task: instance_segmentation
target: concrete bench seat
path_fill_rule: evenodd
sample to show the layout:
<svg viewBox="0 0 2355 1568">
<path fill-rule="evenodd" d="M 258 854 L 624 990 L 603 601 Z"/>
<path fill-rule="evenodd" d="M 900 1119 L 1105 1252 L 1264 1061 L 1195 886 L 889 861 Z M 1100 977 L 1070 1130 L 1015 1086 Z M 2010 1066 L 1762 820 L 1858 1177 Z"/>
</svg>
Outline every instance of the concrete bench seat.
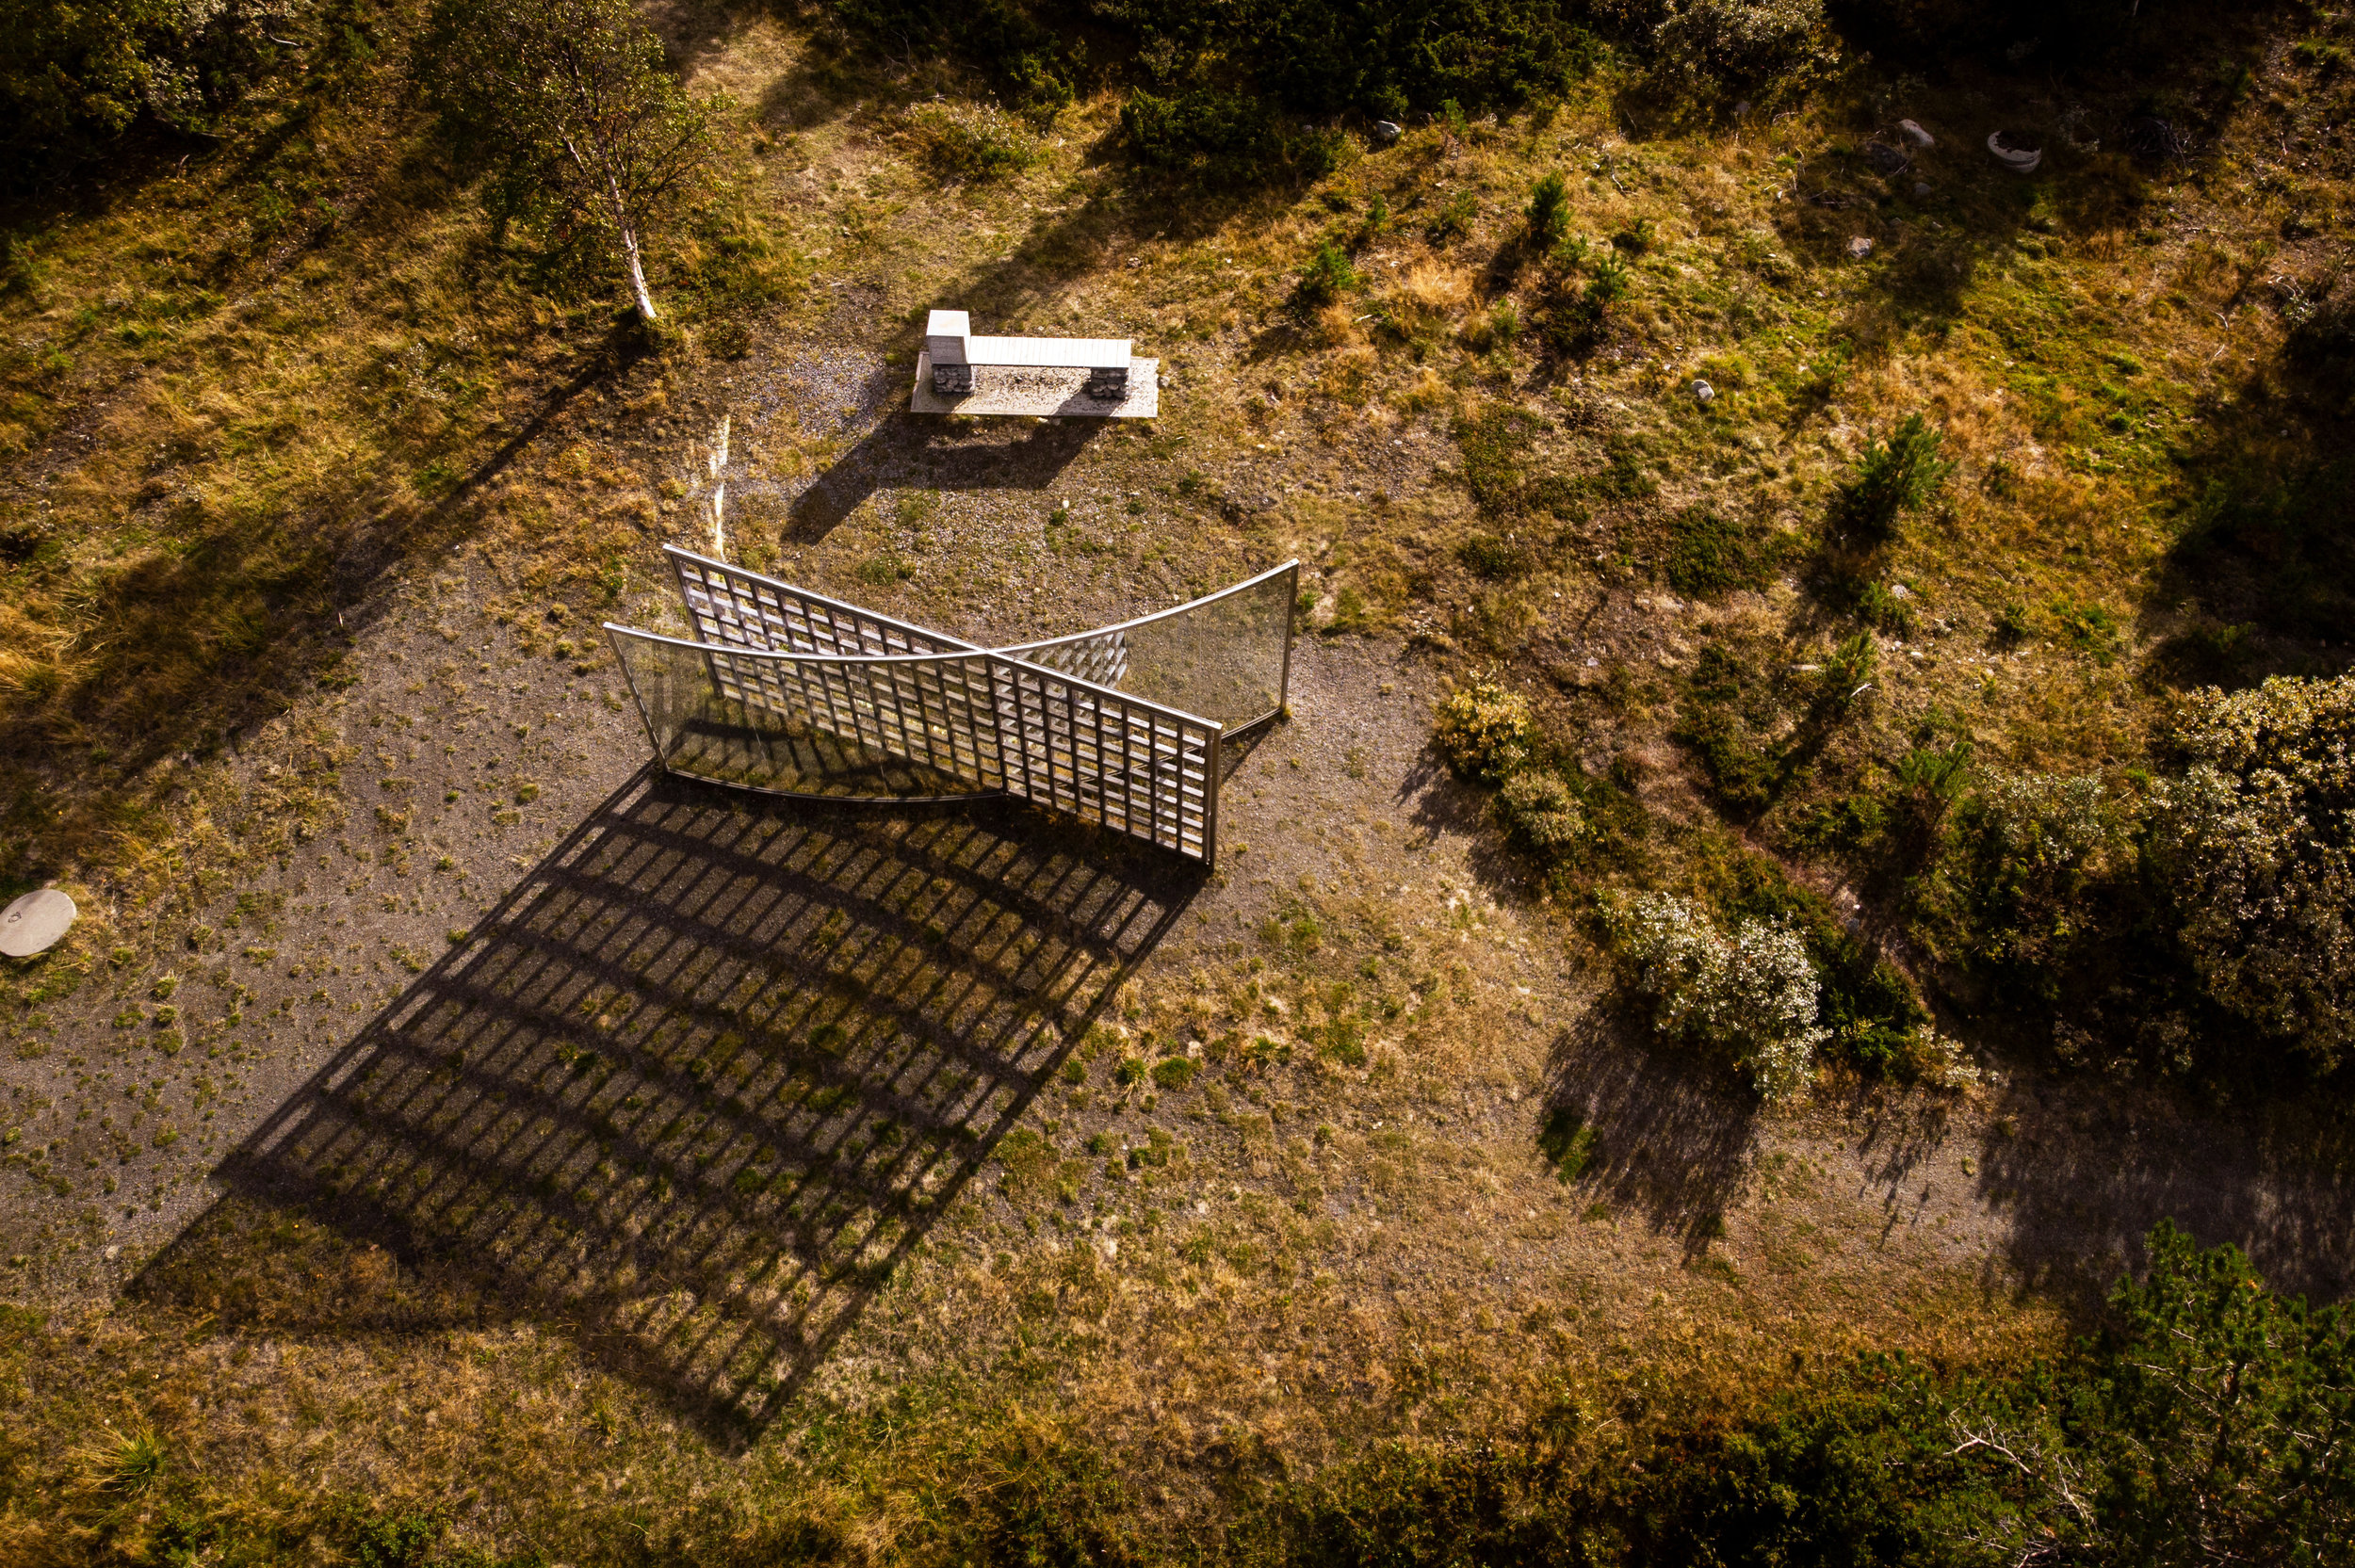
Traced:
<svg viewBox="0 0 2355 1568">
<path fill-rule="evenodd" d="M 979 336 L 965 339 L 967 361 L 972 364 L 1020 367 L 1056 367 L 1125 370 L 1130 362 L 1131 340 L 1024 338 Z"/>
<path fill-rule="evenodd" d="M 1126 396 L 1131 361 L 1131 340 L 1037 338 L 972 335 L 966 311 L 934 310 L 928 320 L 925 352 L 933 393 L 943 397 L 972 393 L 974 369 L 992 367 L 1022 369 L 1074 369 L 1087 371 L 1085 395 L 1109 401 Z"/>
</svg>

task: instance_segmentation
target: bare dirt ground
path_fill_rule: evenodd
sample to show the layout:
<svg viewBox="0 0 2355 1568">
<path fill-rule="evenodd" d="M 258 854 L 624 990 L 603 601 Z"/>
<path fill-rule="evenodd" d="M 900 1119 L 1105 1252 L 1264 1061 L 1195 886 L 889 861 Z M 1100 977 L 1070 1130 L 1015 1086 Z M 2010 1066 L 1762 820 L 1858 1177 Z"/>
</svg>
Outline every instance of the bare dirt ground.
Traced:
<svg viewBox="0 0 2355 1568">
<path fill-rule="evenodd" d="M 2347 1185 L 2279 1167 L 2264 1133 L 2182 1120 L 2152 1096 L 2000 1078 L 1963 1099 L 1873 1096 L 1778 1119 L 1631 1028 L 1425 746 L 1438 676 L 1393 639 L 1307 637 L 1295 656 L 1290 718 L 1252 740 L 1224 787 L 1224 860 L 1209 877 L 1010 805 L 896 809 L 771 801 L 658 776 L 614 665 L 576 624 L 522 638 L 496 560 L 467 554 L 400 584 L 355 639 L 345 686 L 312 697 L 242 747 L 248 788 L 300 773 L 332 784 L 320 811 L 252 856 L 203 919 L 111 965 L 26 1030 L 9 1072 L 9 1294 L 54 1304 L 174 1301 L 233 1331 L 314 1343 L 534 1319 L 645 1396 L 714 1433 L 766 1430 L 809 1398 L 861 1406 L 912 1375 L 1014 1355 L 1043 1317 L 1062 1337 L 1061 1384 L 1184 1476 L 1240 1430 L 1311 1456 L 1354 1432 L 1525 1395 L 1540 1377 L 1644 1352 L 1772 1366 L 1792 1343 L 1973 1347 L 2112 1279 L 2158 1217 L 2241 1244 L 2284 1286 L 2340 1293 L 2349 1269 Z M 1054 508 L 1084 542 L 1163 526 L 1149 441 L 1057 426 L 934 432 L 892 411 L 901 388 L 875 362 L 804 348 L 727 374 L 748 468 L 739 517 L 784 516 L 778 569 L 977 638 L 1057 632 L 1151 607 L 1201 584 L 1149 555 L 1136 570 L 1048 542 Z M 1190 524 L 1188 562 L 1316 546 L 1247 525 Z M 1566 1179 L 1539 1150 L 1540 1129 L 1566 1108 L 1589 1131 L 1583 1171 Z M 795 477 L 762 464 L 788 428 L 843 453 Z M 902 551 L 917 572 L 861 584 L 861 562 Z M 641 622 L 667 613 L 652 589 L 624 602 Z"/>
</svg>

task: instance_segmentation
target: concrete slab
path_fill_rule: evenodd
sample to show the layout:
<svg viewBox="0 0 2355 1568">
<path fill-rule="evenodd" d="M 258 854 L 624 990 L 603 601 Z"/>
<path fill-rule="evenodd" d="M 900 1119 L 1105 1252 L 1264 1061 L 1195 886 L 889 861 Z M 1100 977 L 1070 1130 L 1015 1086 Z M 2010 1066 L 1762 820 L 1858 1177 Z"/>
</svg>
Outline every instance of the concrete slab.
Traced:
<svg viewBox="0 0 2355 1568">
<path fill-rule="evenodd" d="M 1084 367 L 1015 367 L 979 364 L 973 366 L 974 391 L 962 396 L 942 397 L 931 390 L 931 355 L 919 350 L 910 408 L 918 413 L 1124 418 L 1159 417 L 1158 359 L 1130 359 L 1126 396 L 1111 400 L 1090 397 L 1084 390 L 1090 372 Z"/>
</svg>

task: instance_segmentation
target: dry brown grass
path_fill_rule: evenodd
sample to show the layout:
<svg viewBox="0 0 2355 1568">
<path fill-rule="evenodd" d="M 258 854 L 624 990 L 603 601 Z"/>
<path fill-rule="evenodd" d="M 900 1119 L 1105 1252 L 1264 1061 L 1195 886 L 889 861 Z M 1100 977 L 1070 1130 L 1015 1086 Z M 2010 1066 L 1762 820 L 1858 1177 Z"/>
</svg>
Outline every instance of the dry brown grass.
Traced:
<svg viewBox="0 0 2355 1568">
<path fill-rule="evenodd" d="M 940 247 L 934 182 L 889 147 L 885 102 L 934 82 L 841 76 L 766 19 L 705 57 L 710 78 L 771 111 L 739 172 L 780 249 L 807 258 L 816 287 L 801 314 L 763 315 L 747 359 L 713 359 L 689 341 L 625 367 L 606 355 L 600 300 L 558 304 L 484 257 L 480 219 L 430 185 L 386 192 L 308 250 L 271 244 L 230 259 L 220 285 L 190 269 L 242 188 L 225 174 L 162 178 L 48 238 L 46 283 L 6 300 L 8 362 L 12 504 L 42 498 L 43 549 L 0 590 L 0 674 L 14 778 L 10 875 L 57 875 L 92 895 L 77 946 L 11 991 L 12 1040 L 74 1105 L 69 1057 L 129 1075 L 106 1020 L 175 963 L 202 995 L 185 926 L 275 854 L 365 828 L 382 738 L 331 706 L 339 609 L 371 679 L 410 683 L 422 722 L 515 674 L 472 655 L 485 609 L 515 659 L 609 681 L 582 622 L 643 587 L 659 541 L 698 542 L 690 457 L 711 414 L 796 379 L 771 417 L 741 417 L 743 557 L 961 629 L 1085 623 L 1297 550 L 1308 560 L 1316 634 L 1355 592 L 1451 670 L 1442 632 L 1501 655 L 1600 772 L 1620 758 L 1667 824 L 1707 818 L 1669 730 L 1679 673 L 1713 634 L 1800 656 L 1833 636 L 1797 575 L 1713 606 L 1677 602 L 1634 548 L 1666 514 L 1703 500 L 1808 535 L 1842 466 L 1906 409 L 1932 410 L 1964 464 L 1948 516 L 1908 533 L 1878 568 L 1923 593 L 1922 659 L 1890 647 L 1881 704 L 1828 764 L 1866 768 L 1939 711 L 2020 766 L 2131 764 L 2162 703 L 2136 673 L 2038 643 L 1996 658 L 1983 644 L 2001 605 L 2071 590 L 2130 609 L 2175 483 L 2160 435 L 2105 431 L 2099 351 L 2136 356 L 2168 421 L 2246 385 L 2279 335 L 2264 310 L 2218 311 L 2283 261 L 2263 206 L 2223 175 L 2270 159 L 2254 125 L 2227 126 L 2207 187 L 2184 181 L 2156 245 L 2024 228 L 2014 196 L 1957 153 L 1948 227 L 1990 237 L 1953 296 L 1911 294 L 1930 230 L 1886 236 L 1872 268 L 1837 259 L 1853 216 L 1775 194 L 1864 112 L 1838 99 L 1727 140 L 1631 142 L 1600 93 L 1535 136 L 1416 134 L 1308 190 L 1189 196 L 1087 159 L 1114 123 L 1109 98 L 1072 106 L 1035 169 L 954 196 L 966 246 Z M 1507 1425 L 1547 1398 L 1761 1388 L 1807 1357 L 1898 1345 L 1967 1362 L 2056 1335 L 2058 1309 L 2017 1293 L 2005 1204 L 1960 1163 L 1991 1106 L 1865 1107 L 1760 1126 L 1738 1097 L 1631 1041 L 1588 1041 L 1587 955 L 1485 846 L 1478 805 L 1418 770 L 1431 669 L 1384 644 L 1315 687 L 1238 784 L 1216 922 L 1119 1004 L 1123 1038 L 1033 1107 L 1037 1179 L 977 1182 L 748 1458 L 707 1437 L 647 1383 L 502 1290 L 377 1253 L 316 1220 L 258 1209 L 207 1258 L 213 1288 L 10 1320 L 0 1351 L 17 1386 L 0 1554 L 35 1563 L 154 1542 L 166 1518 L 31 1508 L 80 1474 L 71 1453 L 102 1422 L 152 1421 L 203 1507 L 333 1550 L 333 1496 L 449 1513 L 457 1542 L 589 1561 L 675 1528 L 678 1553 L 755 1552 L 797 1520 L 876 1559 L 920 1537 L 941 1496 L 999 1475 L 992 1442 L 1099 1444 L 1173 1532 L 1219 1517 L 1226 1479 L 1306 1473 L 1375 1436 Z M 877 477 L 820 539 L 794 521 L 801 481 L 904 452 L 841 410 L 916 310 L 952 298 L 1009 329 L 1092 323 L 1159 349 L 1178 386 L 1157 430 L 1113 432 L 1012 499 L 942 484 L 913 462 Z M 1530 181 L 1552 166 L 1572 175 L 1576 230 L 1600 240 L 1651 219 L 1628 322 L 1583 360 L 1455 339 Z M 1534 461 L 1584 484 L 1573 513 L 1481 520 L 1454 480 L 1451 416 L 1500 400 L 1545 412 Z M 1363 207 L 1377 188 L 1399 218 L 1360 258 L 1377 283 L 1305 331 L 1279 307 L 1336 195 Z M 1540 1108 L 1567 1089 L 1612 1112 L 1598 1170 L 1566 1184 L 1535 1153 Z M 449 669 L 385 671 L 362 605 L 407 628 L 447 618 Z M 1453 548 L 1472 528 L 1521 531 L 1546 555 L 1519 582 L 1473 580 Z M 1184 1091 L 1112 1086 L 1114 1057 L 1200 1047 L 1207 1075 Z M 394 161 L 361 131 L 377 101 L 355 98 L 320 137 L 343 170 Z M 1434 246 L 1421 227 L 1453 191 L 1479 193 L 1471 235 Z M 300 1017 L 332 1044 L 358 1025 L 356 983 Z M 58 1220 L 120 1196 L 57 1163 Z M 1920 1164 L 1857 1152 L 1918 1109 Z M 885 590 L 857 587 L 857 563 L 889 550 L 919 570 Z M 325 984 L 254 977 L 254 1015 Z M 1978 114 L 1961 87 L 1920 95 L 1939 125 Z M 238 766 L 205 750 L 278 710 Z M 465 868 L 503 886 L 530 843 Z M 1698 372 L 1725 382 L 1707 415 L 1679 392 Z M 447 485 L 515 446 L 457 509 Z M 232 976 L 248 931 L 199 954 Z M 346 844 L 319 889 L 362 881 Z M 1655 493 L 1608 491 L 1623 456 Z M 414 1314 L 390 1329 L 360 1309 L 391 1299 Z"/>
</svg>

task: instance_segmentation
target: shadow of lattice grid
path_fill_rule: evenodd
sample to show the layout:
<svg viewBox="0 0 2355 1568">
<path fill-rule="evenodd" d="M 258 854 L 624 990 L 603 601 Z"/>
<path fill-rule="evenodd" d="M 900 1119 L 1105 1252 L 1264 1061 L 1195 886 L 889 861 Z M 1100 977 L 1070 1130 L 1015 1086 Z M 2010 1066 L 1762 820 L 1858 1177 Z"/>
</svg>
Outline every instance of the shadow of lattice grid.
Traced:
<svg viewBox="0 0 2355 1568">
<path fill-rule="evenodd" d="M 964 1183 L 1201 885 L 1200 867 L 1009 803 L 885 809 L 756 800 L 647 769 L 594 813 L 441 963 L 427 973 L 223 1165 L 233 1204 L 296 1204 L 340 1234 L 380 1244 L 416 1269 L 456 1270 L 576 1325 L 593 1350 L 708 1422 L 746 1431 L 771 1417 Z M 203 1220 L 149 1271 L 167 1277 L 206 1245 Z"/>
</svg>

